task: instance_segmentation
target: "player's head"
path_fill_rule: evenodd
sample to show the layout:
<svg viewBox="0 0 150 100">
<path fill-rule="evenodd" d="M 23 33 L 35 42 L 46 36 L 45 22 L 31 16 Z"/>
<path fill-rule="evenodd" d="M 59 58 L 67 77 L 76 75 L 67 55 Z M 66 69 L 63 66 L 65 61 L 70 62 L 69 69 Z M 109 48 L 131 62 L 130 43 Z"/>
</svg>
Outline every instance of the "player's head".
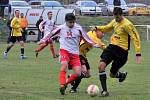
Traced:
<svg viewBox="0 0 150 100">
<path fill-rule="evenodd" d="M 23 13 L 20 14 L 22 19 L 24 17 L 24 13 Z"/>
<path fill-rule="evenodd" d="M 51 21 L 52 16 L 52 12 L 50 11 L 46 14 L 48 15 L 48 19 L 50 19 Z"/>
<path fill-rule="evenodd" d="M 15 16 L 18 17 L 20 16 L 20 11 L 19 10 L 15 10 Z"/>
<path fill-rule="evenodd" d="M 118 7 L 115 7 L 113 11 L 113 14 L 115 18 L 116 22 L 120 22 L 122 20 L 123 14 L 122 8 Z"/>
<path fill-rule="evenodd" d="M 40 16 L 41 21 L 43 18 L 43 16 Z"/>
<path fill-rule="evenodd" d="M 67 13 L 65 17 L 65 20 L 68 27 L 71 28 L 73 27 L 76 20 L 76 18 L 74 14 L 72 13 Z"/>
</svg>

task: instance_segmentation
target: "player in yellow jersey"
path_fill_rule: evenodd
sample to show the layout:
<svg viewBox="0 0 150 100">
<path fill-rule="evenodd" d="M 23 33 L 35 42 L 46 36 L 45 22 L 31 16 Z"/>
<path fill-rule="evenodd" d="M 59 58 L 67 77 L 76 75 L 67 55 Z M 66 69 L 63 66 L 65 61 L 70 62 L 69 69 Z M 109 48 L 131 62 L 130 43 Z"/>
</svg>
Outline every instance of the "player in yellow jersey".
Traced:
<svg viewBox="0 0 150 100">
<path fill-rule="evenodd" d="M 82 40 L 80 43 L 80 61 L 82 66 L 81 70 L 82 68 L 82 72 L 80 77 L 75 80 L 75 81 L 71 83 L 72 87 L 70 91 L 71 93 L 75 93 L 77 92 L 77 88 L 79 85 L 83 77 L 84 78 L 89 78 L 91 76 L 90 73 L 90 66 L 89 64 L 86 56 L 89 51 L 94 47 L 92 46 L 91 45 L 87 43 Z M 98 45 L 102 50 L 105 49 L 106 46 L 105 45 L 101 40 L 101 38 L 102 38 L 104 34 L 102 32 L 98 31 L 94 32 L 96 31 L 90 31 L 86 34 L 91 38 L 91 41 L 92 39 L 94 43 L 98 44 Z"/>
<path fill-rule="evenodd" d="M 123 18 L 123 13 L 121 8 L 117 7 L 115 7 L 113 12 L 114 16 L 115 19 L 111 21 L 108 25 L 104 26 L 97 26 L 92 28 L 92 30 L 99 30 L 105 33 L 109 32 L 113 30 L 114 32 L 112 36 L 111 37 L 109 46 L 106 47 L 106 48 L 101 55 L 101 58 L 99 66 L 99 79 L 101 83 L 102 89 L 103 89 L 101 93 L 102 96 L 108 96 L 109 94 L 107 90 L 106 79 L 106 75 L 105 70 L 106 66 L 112 62 L 112 66 L 110 70 L 110 77 L 114 78 L 118 78 L 119 80 L 119 82 L 123 82 L 125 79 L 127 75 L 127 72 L 120 72 L 119 69 L 127 62 L 128 56 L 128 52 L 130 48 L 130 43 L 133 39 L 135 48 L 136 56 L 136 63 L 141 63 L 141 53 L 140 38 L 138 33 L 136 29 L 130 21 L 124 17 Z"/>
<path fill-rule="evenodd" d="M 18 41 L 20 43 L 21 49 L 21 59 L 25 59 L 26 57 L 24 54 L 24 44 L 22 36 L 21 20 L 22 19 L 18 16 L 20 16 L 20 12 L 21 11 L 17 10 L 15 12 L 15 17 L 12 19 L 11 24 L 12 31 L 11 32 L 10 43 L 8 45 L 6 50 L 3 55 L 4 59 L 7 59 L 7 54 L 12 47 L 13 47 L 15 42 Z"/>
</svg>

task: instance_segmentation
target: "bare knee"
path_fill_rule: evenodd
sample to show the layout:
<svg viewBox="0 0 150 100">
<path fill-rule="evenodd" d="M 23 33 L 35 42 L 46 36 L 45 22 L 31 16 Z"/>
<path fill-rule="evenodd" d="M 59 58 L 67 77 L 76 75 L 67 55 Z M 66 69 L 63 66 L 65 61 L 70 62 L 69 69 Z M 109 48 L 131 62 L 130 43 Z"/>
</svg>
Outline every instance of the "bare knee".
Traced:
<svg viewBox="0 0 150 100">
<path fill-rule="evenodd" d="M 20 46 L 23 47 L 24 47 L 24 42 L 22 41 L 20 41 Z"/>
<path fill-rule="evenodd" d="M 68 64 L 67 62 L 62 62 L 61 65 L 60 71 L 66 71 Z"/>
<path fill-rule="evenodd" d="M 75 67 L 74 68 L 74 72 L 79 78 L 81 75 L 81 67 L 79 66 Z"/>
<path fill-rule="evenodd" d="M 106 63 L 104 62 L 100 62 L 99 66 L 99 70 L 100 72 L 105 71 L 106 65 Z"/>
</svg>

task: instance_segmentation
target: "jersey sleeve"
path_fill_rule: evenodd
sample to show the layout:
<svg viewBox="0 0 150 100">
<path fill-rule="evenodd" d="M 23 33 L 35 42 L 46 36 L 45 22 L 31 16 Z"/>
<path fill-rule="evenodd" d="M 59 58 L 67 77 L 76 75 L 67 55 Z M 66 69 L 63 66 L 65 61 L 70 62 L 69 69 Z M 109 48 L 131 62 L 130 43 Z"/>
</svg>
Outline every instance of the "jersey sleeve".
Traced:
<svg viewBox="0 0 150 100">
<path fill-rule="evenodd" d="M 97 29 L 105 33 L 108 32 L 112 31 L 113 29 L 113 25 L 114 21 L 113 19 L 110 23 L 104 26 L 96 26 Z"/>
<path fill-rule="evenodd" d="M 142 56 L 141 55 L 141 51 L 140 38 L 138 32 L 134 26 L 132 25 L 134 24 L 130 24 L 126 26 L 126 30 L 131 37 L 132 40 L 133 38 L 135 49 L 136 55 Z"/>
<path fill-rule="evenodd" d="M 61 29 L 60 28 L 60 27 L 55 28 L 52 32 L 51 32 L 45 35 L 40 41 L 40 43 L 45 43 L 51 39 L 52 38 L 56 36 L 56 34 L 57 36 Z"/>
<path fill-rule="evenodd" d="M 98 47 L 100 46 L 97 44 L 93 41 L 92 41 L 85 31 L 82 30 L 84 29 L 80 28 L 79 31 L 80 31 L 81 37 L 84 41 L 93 46 Z"/>
<path fill-rule="evenodd" d="M 43 21 L 39 24 L 39 28 L 41 32 L 43 31 L 43 27 L 46 22 L 44 21 Z"/>
<path fill-rule="evenodd" d="M 17 24 L 17 20 L 18 19 L 14 18 L 13 19 L 11 22 L 11 27 L 14 28 L 21 28 L 21 24 Z"/>
</svg>

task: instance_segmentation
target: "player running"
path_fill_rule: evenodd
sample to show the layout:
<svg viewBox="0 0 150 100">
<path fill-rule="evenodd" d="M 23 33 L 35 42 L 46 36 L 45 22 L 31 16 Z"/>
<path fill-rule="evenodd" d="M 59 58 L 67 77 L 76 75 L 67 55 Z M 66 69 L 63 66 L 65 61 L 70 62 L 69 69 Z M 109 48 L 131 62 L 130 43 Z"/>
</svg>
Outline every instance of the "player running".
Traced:
<svg viewBox="0 0 150 100">
<path fill-rule="evenodd" d="M 44 21 L 41 22 L 39 26 L 40 31 L 43 32 L 44 32 L 44 36 L 45 36 L 50 33 L 52 32 L 52 31 L 55 27 L 55 23 L 52 19 L 52 12 L 48 12 L 47 15 L 48 15 L 48 19 Z M 55 52 L 53 40 L 51 39 L 50 39 L 44 43 L 41 43 L 39 47 L 35 50 L 36 54 L 36 58 L 37 57 L 39 52 L 43 50 L 49 43 L 50 45 L 50 47 L 53 58 L 57 58 L 58 56 Z"/>
<path fill-rule="evenodd" d="M 135 27 L 134 26 L 127 18 L 123 17 L 123 12 L 121 8 L 117 7 L 115 7 L 113 13 L 115 19 L 111 21 L 108 25 L 104 26 L 97 26 L 92 29 L 93 30 L 99 30 L 105 33 L 109 32 L 113 30 L 114 30 L 114 34 L 111 37 L 109 46 L 105 49 L 101 55 L 101 58 L 99 66 L 99 79 L 101 83 L 102 89 L 103 89 L 101 93 L 102 96 L 108 96 L 109 94 L 107 89 L 106 80 L 106 74 L 105 70 L 106 66 L 112 62 L 112 66 L 110 70 L 110 77 L 113 78 L 118 78 L 119 82 L 123 82 L 125 79 L 127 75 L 127 72 L 120 72 L 119 69 L 127 62 L 128 56 L 128 52 L 130 49 L 130 43 L 133 39 L 135 48 L 136 56 L 136 63 L 141 63 L 141 53 L 140 38 L 138 33 Z"/>
<path fill-rule="evenodd" d="M 89 64 L 86 56 L 89 51 L 94 47 L 90 45 L 82 40 L 80 43 L 80 49 L 79 47 L 80 51 L 80 60 L 81 64 L 82 68 L 81 66 L 82 71 L 81 76 L 77 78 L 74 82 L 71 83 L 72 87 L 70 91 L 71 93 L 75 93 L 77 92 L 77 88 L 79 85 L 83 77 L 84 78 L 89 78 L 91 76 L 90 73 L 90 66 Z M 104 35 L 102 32 L 98 31 L 94 32 L 96 31 L 90 31 L 87 33 L 91 40 L 92 40 L 99 45 L 99 46 L 102 50 L 105 49 L 106 46 L 105 45 L 101 40 Z"/>
<path fill-rule="evenodd" d="M 80 39 L 82 38 L 87 42 L 92 45 L 97 46 L 97 44 L 96 44 L 90 39 L 86 33 L 84 33 L 81 26 L 75 23 L 76 19 L 76 18 L 73 13 L 68 13 L 67 15 L 66 13 L 65 19 L 66 23 L 57 27 L 57 28 L 53 30 L 51 34 L 47 35 L 48 36 L 44 38 L 39 42 L 44 42 L 50 38 L 51 38 L 59 33 L 60 39 L 59 38 L 60 46 L 60 53 L 59 51 L 60 56 L 60 60 L 61 66 L 59 75 L 60 85 L 60 92 L 62 96 L 63 94 L 64 96 L 67 85 L 68 84 L 75 80 L 79 77 L 81 76 L 81 67 L 79 55 L 79 47 Z M 66 77 L 66 73 L 67 69 L 71 70 L 72 68 L 74 71 L 74 72 L 67 80 Z"/>
<path fill-rule="evenodd" d="M 10 25 L 12 29 L 11 33 L 10 42 L 8 45 L 6 50 L 3 54 L 3 58 L 6 59 L 7 59 L 7 55 L 10 50 L 14 45 L 17 40 L 20 44 L 21 48 L 21 54 L 20 58 L 22 59 L 26 59 L 27 58 L 24 54 L 24 43 L 22 35 L 21 20 L 20 16 L 19 18 L 20 14 L 20 12 L 21 11 L 17 10 L 15 12 L 15 17 L 12 19 L 11 24 L 12 25 Z"/>
</svg>

